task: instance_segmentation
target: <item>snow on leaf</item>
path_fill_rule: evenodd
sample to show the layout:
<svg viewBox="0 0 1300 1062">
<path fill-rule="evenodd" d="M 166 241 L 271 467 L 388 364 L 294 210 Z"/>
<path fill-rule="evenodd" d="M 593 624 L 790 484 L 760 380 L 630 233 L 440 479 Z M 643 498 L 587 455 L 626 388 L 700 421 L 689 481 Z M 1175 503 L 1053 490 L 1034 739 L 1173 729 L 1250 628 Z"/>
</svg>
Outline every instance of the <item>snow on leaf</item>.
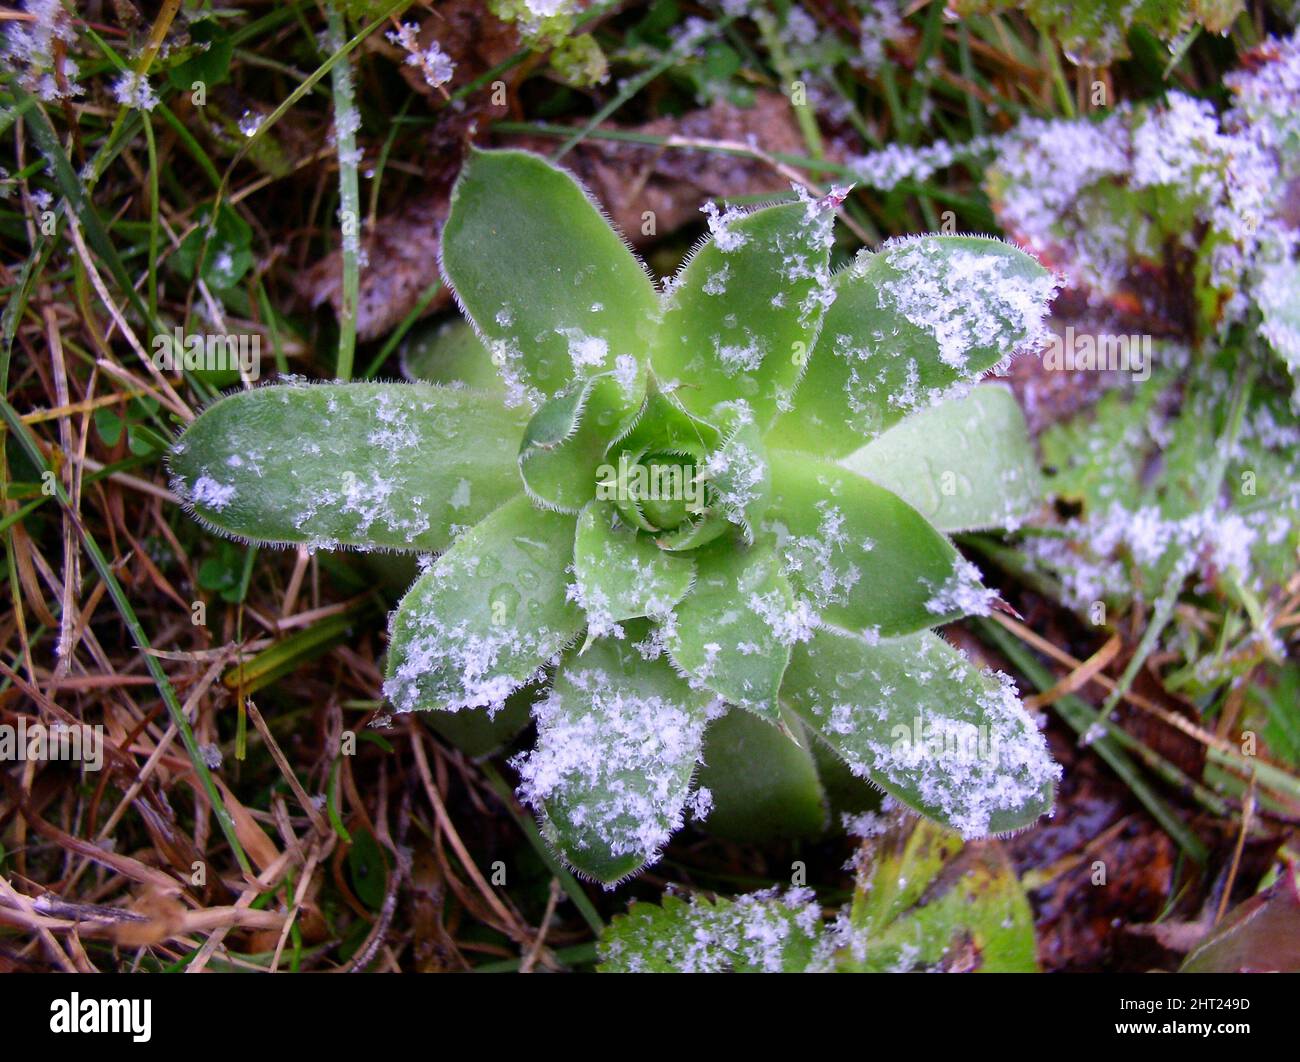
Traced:
<svg viewBox="0 0 1300 1062">
<path fill-rule="evenodd" d="M 861 777 L 871 780 L 907 805 L 971 838 L 1026 827 L 1050 809 L 1054 785 L 1060 774 L 1035 723 L 1021 705 L 1009 677 L 979 672 L 956 650 L 928 631 L 870 644 L 838 632 L 819 629 L 810 642 L 795 649 L 781 697 Z"/>
<path fill-rule="evenodd" d="M 775 536 L 777 552 L 794 587 L 825 620 L 854 631 L 890 636 L 933 626 L 943 620 L 927 607 L 937 588 L 950 581 L 960 558 L 953 546 L 914 509 L 896 495 L 842 467 L 799 454 L 774 451 L 770 455 L 772 474 L 772 499 L 761 527 Z"/>
<path fill-rule="evenodd" d="M 1037 349 L 1046 336 L 1043 320 L 1056 287 L 1057 280 L 1030 257 L 1008 244 L 982 237 L 928 236 L 890 241 L 877 254 L 863 255 L 834 277 L 835 300 L 830 307 L 792 409 L 775 427 L 770 444 L 836 457 L 844 455 L 908 415 L 967 392 L 974 380 L 1020 351 Z"/>
<path fill-rule="evenodd" d="M 575 638 L 582 625 L 582 613 L 566 600 L 567 570 L 572 554 L 575 518 L 535 509 L 522 497 L 516 497 L 462 536 L 415 583 L 391 617 L 389 657 L 384 692 L 397 711 L 475 707 L 500 708 L 511 692 L 538 677 L 541 669 Z"/>
<path fill-rule="evenodd" d="M 774 721 L 778 719 L 777 693 L 794 644 L 809 637 L 816 618 L 805 602 L 797 601 L 786 578 L 781 574 L 779 560 L 769 540 L 743 550 L 724 540 L 706 551 L 698 551 L 696 586 L 664 625 L 664 641 L 675 664 L 696 683 L 710 689 L 731 703 L 742 705 Z"/>
<path fill-rule="evenodd" d="M 221 532 L 255 541 L 423 551 L 443 550 L 451 541 L 453 527 L 475 522 L 520 490 L 513 455 L 523 424 L 492 395 L 420 384 L 309 384 L 296 382 L 236 393 L 210 406 L 188 427 L 168 457 L 175 491 L 193 505 L 196 515 Z"/>
<path fill-rule="evenodd" d="M 771 488 L 769 467 L 757 424 L 746 402 L 734 402 L 717 407 L 718 418 L 725 431 L 725 440 L 710 453 L 703 467 L 703 474 L 711 489 L 714 501 L 729 520 L 741 527 L 748 541 L 753 542 L 753 529 L 765 511 Z"/>
<path fill-rule="evenodd" d="M 620 433 L 637 408 L 639 396 L 631 397 L 619 377 L 612 372 L 581 378 L 566 392 L 544 402 L 526 428 L 519 452 L 519 469 L 528 492 L 538 503 L 563 512 L 577 513 L 597 492 L 597 474 L 610 444 Z"/>
<path fill-rule="evenodd" d="M 662 658 L 645 659 L 635 641 L 649 630 L 644 623 L 633 623 L 625 640 L 599 639 L 580 656 L 571 654 L 560 665 L 552 689 L 533 706 L 539 736 L 536 748 L 512 761 L 520 775 L 519 796 L 540 814 L 544 834 L 572 867 L 610 887 L 656 857 L 691 809 L 704 813 L 708 795 L 691 792 L 691 780 L 701 753 L 704 728 L 714 713 L 711 697 L 692 691 Z"/>
<path fill-rule="evenodd" d="M 639 617 L 664 617 L 689 591 L 694 579 L 694 564 L 689 555 L 673 555 L 660 550 L 648 535 L 622 522 L 616 507 L 611 502 L 594 500 L 588 503 L 578 518 L 574 557 L 575 582 L 572 595 L 588 615 L 588 638 L 601 637 L 623 620 Z"/>
<path fill-rule="evenodd" d="M 826 305 L 833 296 L 830 291 L 829 256 L 834 203 L 829 198 L 808 203 L 788 203 L 742 215 L 734 211 L 709 215 L 713 238 L 702 245 L 664 295 L 663 325 L 651 359 L 659 379 L 687 384 L 677 392 L 680 401 L 694 414 L 708 418 L 715 404 L 740 398 L 749 403 L 760 426 L 765 428 L 777 411 L 789 403 Z"/>
<path fill-rule="evenodd" d="M 639 973 L 659 972 L 700 973 L 735 972 L 759 973 L 802 972 L 828 968 L 833 945 L 824 940 L 821 909 L 811 889 L 794 887 L 784 893 L 775 888 L 730 899 L 709 900 L 694 894 L 687 901 L 670 894 L 664 897 L 661 906 L 637 902 L 626 914 L 616 917 L 600 940 L 601 971 Z"/>
</svg>

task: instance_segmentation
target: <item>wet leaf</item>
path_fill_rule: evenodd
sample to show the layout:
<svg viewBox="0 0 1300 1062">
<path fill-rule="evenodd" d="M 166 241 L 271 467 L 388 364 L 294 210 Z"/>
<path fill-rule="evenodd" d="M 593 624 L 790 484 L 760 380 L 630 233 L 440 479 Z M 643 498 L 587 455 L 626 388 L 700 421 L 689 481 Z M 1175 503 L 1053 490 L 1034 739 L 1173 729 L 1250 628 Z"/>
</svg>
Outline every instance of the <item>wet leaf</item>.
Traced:
<svg viewBox="0 0 1300 1062">
<path fill-rule="evenodd" d="M 710 697 L 692 690 L 662 656 L 646 655 L 646 624 L 632 624 L 625 639 L 602 638 L 579 655 L 569 654 L 558 669 L 551 691 L 533 707 L 539 735 L 536 749 L 515 761 L 521 777 L 520 795 L 543 815 L 543 832 L 572 868 L 610 887 L 655 859 L 672 833 L 682 825 L 689 804 L 702 814 L 708 799 L 691 795 L 691 780 L 699 759 Z"/>
<path fill-rule="evenodd" d="M 908 501 L 933 527 L 947 533 L 987 528 L 1015 528 L 1042 503 L 1042 481 L 1021 410 L 1010 392 L 996 385 L 977 386 L 968 396 L 927 409 L 893 426 L 861 449 L 843 458 L 839 463 Z"/>
<path fill-rule="evenodd" d="M 537 156 L 517 151 L 473 151 L 453 191 L 451 210 L 442 234 L 444 274 L 494 356 L 512 399 L 536 401 L 559 394 L 571 380 L 615 369 L 623 358 L 640 363 L 654 333 L 659 300 L 645 271 L 572 177 Z"/>
<path fill-rule="evenodd" d="M 521 491 L 514 455 L 523 426 L 521 417 L 489 395 L 414 384 L 291 384 L 234 393 L 206 409 L 186 430 L 169 457 L 174 487 L 206 524 L 228 535 L 263 542 L 435 551 L 448 546 L 454 526 L 470 526 Z"/>
<path fill-rule="evenodd" d="M 1061 772 L 1051 759 L 1044 738 L 1021 704 L 1010 679 L 978 671 L 963 655 L 929 631 L 872 644 L 829 630 L 818 630 L 807 644 L 796 645 L 781 691 L 782 700 L 861 777 L 865 777 L 913 809 L 972 838 L 1026 827 L 1051 809 L 1055 782 Z"/>
<path fill-rule="evenodd" d="M 696 585 L 688 597 L 678 606 L 664 628 L 664 641 L 676 665 L 694 680 L 734 704 L 742 705 L 776 722 L 780 718 L 777 697 L 793 643 L 810 636 L 808 611 L 797 603 L 786 578 L 781 574 L 779 559 L 770 540 L 744 550 L 724 540 L 697 556 Z"/>
<path fill-rule="evenodd" d="M 522 496 L 509 501 L 455 541 L 409 591 L 391 617 L 389 653 L 384 694 L 398 711 L 479 707 L 499 708 L 514 690 L 539 677 L 539 671 L 576 637 L 584 621 L 580 610 L 567 600 L 567 568 L 572 558 L 575 518 L 536 509 Z"/>
</svg>

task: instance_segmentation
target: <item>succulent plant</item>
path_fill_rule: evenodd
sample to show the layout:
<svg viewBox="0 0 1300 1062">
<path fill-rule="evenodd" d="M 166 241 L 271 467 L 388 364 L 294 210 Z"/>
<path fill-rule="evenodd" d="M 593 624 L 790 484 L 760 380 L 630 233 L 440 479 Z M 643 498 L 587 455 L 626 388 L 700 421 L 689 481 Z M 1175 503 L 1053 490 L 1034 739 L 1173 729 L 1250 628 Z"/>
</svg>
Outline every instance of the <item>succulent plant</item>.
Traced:
<svg viewBox="0 0 1300 1062">
<path fill-rule="evenodd" d="M 1001 436 L 1016 431 L 1002 392 L 971 388 L 978 377 L 1038 337 L 1055 278 L 1017 248 L 990 238 L 930 236 L 891 242 L 833 274 L 830 265 L 838 192 L 744 211 L 706 206 L 710 235 L 661 291 L 571 176 L 539 157 L 518 151 L 474 151 L 457 183 L 442 239 L 442 273 L 488 350 L 503 387 L 295 381 L 234 394 L 210 406 L 187 429 L 170 456 L 176 489 L 210 528 L 254 541 L 436 553 L 391 617 L 385 694 L 396 711 L 496 709 L 524 685 L 548 682 L 533 708 L 537 747 L 516 759 L 521 795 L 537 812 L 546 836 L 574 869 L 610 886 L 655 859 L 687 814 L 705 815 L 710 794 L 694 785 L 707 728 L 730 705 L 798 738 L 811 733 L 865 778 L 916 810 L 970 836 L 1022 828 L 1050 808 L 1057 768 L 1008 679 L 981 671 L 930 629 L 990 606 L 994 598 L 943 532 L 1003 523 L 1030 473 Z"/>
</svg>

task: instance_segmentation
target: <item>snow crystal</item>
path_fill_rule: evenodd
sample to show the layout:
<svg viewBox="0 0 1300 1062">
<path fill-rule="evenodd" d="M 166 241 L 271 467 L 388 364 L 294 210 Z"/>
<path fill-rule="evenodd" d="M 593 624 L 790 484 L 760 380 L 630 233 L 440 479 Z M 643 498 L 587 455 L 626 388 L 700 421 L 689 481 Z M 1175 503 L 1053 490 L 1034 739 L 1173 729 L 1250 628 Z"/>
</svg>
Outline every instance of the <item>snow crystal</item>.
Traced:
<svg viewBox="0 0 1300 1062">
<path fill-rule="evenodd" d="M 859 44 L 859 53 L 856 64 L 868 74 L 874 75 L 886 64 L 886 44 L 903 40 L 907 34 L 906 25 L 901 16 L 898 0 L 874 0 L 863 5 L 860 23 Z"/>
<path fill-rule="evenodd" d="M 956 250 L 928 238 L 911 238 L 889 242 L 881 253 L 887 256 L 889 266 L 901 275 L 880 283 L 880 305 L 901 315 L 912 325 L 933 336 L 938 345 L 940 360 L 959 373 L 965 370 L 969 356 L 976 350 L 1012 348 L 1037 349 L 1047 338 L 1044 316 L 1058 281 L 1051 275 L 1024 277 L 1021 264 L 1009 255 Z"/>
<path fill-rule="evenodd" d="M 927 610 L 936 616 L 948 616 L 958 613 L 962 615 L 988 615 L 997 596 L 996 592 L 983 586 L 980 573 L 976 566 L 962 558 L 958 558 L 951 575 L 942 585 L 935 587 L 933 596 L 924 603 Z"/>
<path fill-rule="evenodd" d="M 191 496 L 193 502 L 197 505 L 219 512 L 225 509 L 235 496 L 237 488 L 232 484 L 222 484 L 207 475 L 200 475 L 193 485 Z"/>
<path fill-rule="evenodd" d="M 943 140 L 924 146 L 914 146 L 891 143 L 879 150 L 847 160 L 847 165 L 860 182 L 880 191 L 888 192 L 905 180 L 924 181 L 955 162 L 984 154 L 992 149 L 994 142 L 991 138 L 979 137 L 962 144 L 955 145 Z"/>
<path fill-rule="evenodd" d="M 724 264 L 723 268 L 710 274 L 702 287 L 704 293 L 712 295 L 720 295 L 726 292 L 726 283 L 730 275 L 730 266 Z"/>
<path fill-rule="evenodd" d="M 435 39 L 425 48 L 421 47 L 419 40 L 419 26 L 410 22 L 402 22 L 398 28 L 386 34 L 387 40 L 408 52 L 404 65 L 418 69 L 428 86 L 438 88 L 451 81 L 456 64 Z"/>
<path fill-rule="evenodd" d="M 565 329 L 560 332 L 568 339 L 568 353 L 575 371 L 581 373 L 583 369 L 604 366 L 609 354 L 609 344 L 603 337 L 591 336 L 574 329 Z"/>
<path fill-rule="evenodd" d="M 467 479 L 461 477 L 449 498 L 448 503 L 453 509 L 461 509 L 470 505 L 472 484 Z"/>
<path fill-rule="evenodd" d="M 746 332 L 747 341 L 746 345 L 723 343 L 719 335 L 712 336 L 715 356 L 728 376 L 733 376 L 741 372 L 754 372 L 761 366 L 765 356 L 765 349 L 752 333 Z"/>
<path fill-rule="evenodd" d="M 975 680 L 966 661 L 937 638 L 917 642 L 914 652 L 906 658 L 886 655 L 860 673 L 838 675 L 826 692 L 813 692 L 808 707 L 823 732 L 837 735 L 833 743 L 855 774 L 915 795 L 923 807 L 971 839 L 989 834 L 998 815 L 1015 812 L 1042 799 L 1045 789 L 1061 775 L 1037 726 L 1020 703 L 1013 680 L 1000 673 L 986 673 Z M 815 640 L 811 663 L 817 665 Z"/>
<path fill-rule="evenodd" d="M 625 397 L 631 399 L 635 397 L 637 381 L 639 376 L 639 365 L 635 357 L 630 354 L 619 354 L 615 359 L 614 377 Z"/>
<path fill-rule="evenodd" d="M 784 554 L 783 574 L 795 576 L 798 582 L 811 596 L 811 604 L 815 610 L 823 610 L 828 606 L 845 604 L 861 577 L 861 569 L 848 559 L 852 546 L 848 534 L 844 529 L 845 517 L 839 508 L 824 500 L 817 503 L 819 522 L 817 532 L 809 535 L 794 535 L 784 525 L 768 524 L 763 529 L 776 533 L 779 550 Z"/>
<path fill-rule="evenodd" d="M 708 201 L 701 209 L 706 215 L 713 243 L 721 252 L 728 253 L 737 250 L 748 242 L 748 234 L 733 227 L 733 223 L 746 216 L 744 211 L 738 208 L 730 208 L 723 213 L 718 210 L 716 204 Z"/>
<path fill-rule="evenodd" d="M 161 101 L 144 75 L 125 71 L 115 83 L 112 90 L 115 98 L 121 105 L 132 108 L 150 111 Z"/>
<path fill-rule="evenodd" d="M 747 603 L 752 612 L 767 625 L 776 641 L 784 646 L 809 641 L 819 621 L 807 601 L 801 600 L 789 604 L 779 590 L 772 590 L 765 594 L 751 593 Z"/>
<path fill-rule="evenodd" d="M 59 0 L 25 0 L 24 9 L 32 18 L 28 20 L 6 22 L 5 35 L 0 44 L 0 62 L 6 68 L 15 72 L 22 87 L 49 102 L 76 97 L 84 93 L 84 88 L 76 82 L 78 67 L 71 57 L 65 55 L 61 63 L 56 64 L 57 45 L 72 46 L 76 41 L 76 30 Z"/>
</svg>

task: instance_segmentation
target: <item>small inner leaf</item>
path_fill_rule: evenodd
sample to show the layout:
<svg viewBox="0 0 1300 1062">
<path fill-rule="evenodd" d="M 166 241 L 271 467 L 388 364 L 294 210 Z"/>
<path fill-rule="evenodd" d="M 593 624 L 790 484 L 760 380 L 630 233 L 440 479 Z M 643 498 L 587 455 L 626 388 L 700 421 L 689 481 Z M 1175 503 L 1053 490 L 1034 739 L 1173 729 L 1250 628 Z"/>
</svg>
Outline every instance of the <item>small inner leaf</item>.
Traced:
<svg viewBox="0 0 1300 1062">
<path fill-rule="evenodd" d="M 635 406 L 622 382 L 612 373 L 583 379 L 570 390 L 544 403 L 526 427 L 519 451 L 519 469 L 528 492 L 537 502 L 558 511 L 576 513 L 595 496 L 606 451 Z"/>
<path fill-rule="evenodd" d="M 728 701 L 749 708 L 774 722 L 779 722 L 778 691 L 794 644 L 811 636 L 810 615 L 805 605 L 797 603 L 769 540 L 746 550 L 725 541 L 697 555 L 697 585 L 664 626 L 664 640 L 674 661 L 687 674 Z"/>
<path fill-rule="evenodd" d="M 694 579 L 694 563 L 690 558 L 666 553 L 658 548 L 649 536 L 622 521 L 618 510 L 611 502 L 592 500 L 583 510 L 578 519 L 574 555 L 577 599 L 587 614 L 590 638 L 601 636 L 621 621 L 638 617 L 664 617 L 689 591 Z"/>
</svg>

